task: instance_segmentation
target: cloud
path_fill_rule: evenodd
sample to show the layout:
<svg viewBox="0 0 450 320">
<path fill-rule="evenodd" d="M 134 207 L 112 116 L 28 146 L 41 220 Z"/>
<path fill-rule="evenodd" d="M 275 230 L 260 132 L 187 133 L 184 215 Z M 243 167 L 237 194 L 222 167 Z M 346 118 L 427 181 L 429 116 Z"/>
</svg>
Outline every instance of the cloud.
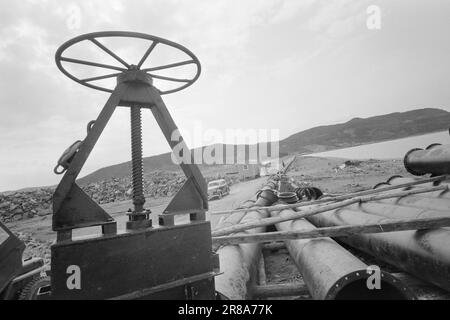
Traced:
<svg viewBox="0 0 450 320">
<path fill-rule="evenodd" d="M 25 176 L 4 175 L 6 171 L 21 173 L 28 162 L 30 171 L 42 172 L 33 174 L 35 185 L 45 181 L 56 182 L 58 177 L 48 176 L 48 168 L 71 142 L 84 137 L 86 123 L 97 115 L 109 95 L 79 85 L 64 76 L 57 68 L 54 61 L 54 53 L 61 44 L 74 37 L 89 32 L 109 30 L 127 30 L 156 35 L 182 44 L 195 53 L 202 63 L 202 75 L 195 85 L 178 94 L 165 96 L 164 99 L 180 128 L 188 128 L 197 120 L 222 129 L 228 125 L 246 127 L 250 118 L 263 127 L 283 122 L 281 135 L 287 130 L 295 131 L 318 122 L 317 114 L 326 114 L 328 120 L 336 115 L 333 108 L 322 111 L 325 101 L 332 107 L 337 100 L 349 103 L 343 96 L 347 88 L 356 102 L 359 93 L 346 87 L 339 75 L 351 74 L 353 78 L 371 80 L 361 66 L 370 65 L 373 70 L 380 66 L 374 57 L 384 57 L 385 62 L 392 46 L 397 50 L 392 57 L 392 66 L 398 66 L 397 59 L 403 55 L 419 55 L 434 47 L 446 54 L 444 37 L 430 29 L 436 18 L 415 19 L 414 32 L 408 32 L 412 22 L 407 19 L 413 5 L 401 0 L 394 6 L 388 1 L 377 0 L 383 7 L 383 13 L 390 11 L 393 18 L 385 23 L 390 32 L 370 33 L 374 44 L 362 41 L 370 35 L 365 28 L 366 7 L 373 1 L 363 0 L 198 0 L 194 1 L 176 0 L 82 0 L 36 0 L 4 1 L 0 12 L 0 105 L 0 127 L 2 162 L 0 189 L 6 186 L 24 186 Z M 128 157 L 128 114 L 122 109 L 113 119 L 95 149 L 95 155 L 88 164 L 91 170 L 108 163 L 116 163 Z M 150 154 L 166 150 L 167 146 L 154 122 L 145 120 L 146 150 Z M 282 118 L 282 114 L 304 108 L 315 111 L 314 117 L 302 114 L 300 121 L 294 117 Z M 104 61 L 100 52 L 94 53 L 94 47 L 83 52 L 88 57 Z M 422 70 L 427 69 L 430 54 L 414 60 L 423 63 Z M 448 30 L 448 19 L 440 19 L 439 31 Z M 126 45 L 121 54 L 127 56 L 137 52 Z M 444 12 L 430 5 L 427 10 L 431 13 Z M 15 167 L 16 159 L 20 159 L 21 167 Z M 405 43 L 410 44 L 407 53 L 404 49 Z M 405 62 L 404 75 L 409 70 Z M 382 34 L 386 42 L 379 42 Z M 444 75 L 445 70 L 445 66 L 439 68 Z M 387 87 L 393 83 L 385 81 Z"/>
<path fill-rule="evenodd" d="M 314 15 L 308 20 L 308 27 L 313 31 L 332 38 L 341 38 L 350 34 L 356 29 L 358 25 L 361 27 L 366 27 L 363 23 L 366 14 L 365 9 L 371 1 L 369 0 L 361 0 L 357 1 L 351 0 L 340 0 L 328 1 L 320 0 L 318 3 L 318 8 Z"/>
<path fill-rule="evenodd" d="M 278 1 L 279 5 L 278 9 L 275 13 L 270 20 L 272 24 L 273 23 L 281 23 L 295 18 L 299 10 L 306 9 L 312 6 L 316 3 L 316 0 L 287 0 L 285 1 Z"/>
</svg>

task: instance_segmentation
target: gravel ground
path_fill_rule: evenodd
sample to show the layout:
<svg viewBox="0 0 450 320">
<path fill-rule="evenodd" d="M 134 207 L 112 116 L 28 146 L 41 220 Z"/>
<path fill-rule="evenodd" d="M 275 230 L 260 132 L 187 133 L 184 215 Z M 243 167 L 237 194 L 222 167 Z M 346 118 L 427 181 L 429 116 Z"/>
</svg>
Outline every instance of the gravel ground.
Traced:
<svg viewBox="0 0 450 320">
<path fill-rule="evenodd" d="M 397 159 L 385 160 L 348 161 L 344 159 L 332 158 L 298 157 L 287 174 L 303 185 L 319 187 L 325 192 L 335 194 L 354 192 L 371 188 L 377 183 L 385 181 L 393 175 L 409 175 L 404 169 L 402 161 Z M 20 220 L 11 219 L 7 224 L 27 245 L 24 257 L 35 256 L 44 258 L 47 264 L 50 260 L 50 246 L 55 238 L 55 233 L 51 231 L 51 214 L 37 214 L 28 219 Z M 285 248 L 279 250 L 265 251 L 265 260 L 267 283 L 272 284 L 291 282 L 301 282 L 302 278 Z M 243 201 L 249 199 L 266 178 L 261 178 L 255 180 L 238 183 L 231 188 L 231 194 L 219 200 L 210 202 L 210 210 L 221 210 L 233 208 Z M 120 224 L 126 220 L 124 213 L 131 205 L 130 200 L 123 200 L 101 204 Z M 171 198 L 170 197 L 148 197 L 147 204 L 156 216 L 161 211 Z M 355 255 L 368 264 L 377 264 L 387 271 L 398 272 L 396 268 L 387 265 L 359 251 L 346 247 Z M 173 181 L 177 184 L 183 182 L 176 177 L 165 178 L 161 181 Z M 41 192 L 42 198 L 48 201 L 46 192 Z M 293 297 L 297 299 L 310 299 L 309 295 L 302 297 Z M 220 217 L 214 216 L 213 226 Z M 114 190 L 114 182 L 108 189 Z M 168 189 L 177 190 L 176 186 Z"/>
</svg>

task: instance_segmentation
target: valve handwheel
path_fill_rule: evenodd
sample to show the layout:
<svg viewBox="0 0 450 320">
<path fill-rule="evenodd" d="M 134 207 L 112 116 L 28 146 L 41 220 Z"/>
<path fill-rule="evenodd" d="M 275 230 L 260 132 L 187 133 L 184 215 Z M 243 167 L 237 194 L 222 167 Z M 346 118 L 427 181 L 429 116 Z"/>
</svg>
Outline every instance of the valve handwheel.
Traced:
<svg viewBox="0 0 450 320">
<path fill-rule="evenodd" d="M 87 158 L 117 106 L 125 106 L 130 108 L 131 138 L 132 200 L 135 209 L 130 211 L 126 229 L 138 229 L 151 227 L 150 211 L 144 208 L 145 201 L 143 177 L 142 129 L 141 108 L 149 108 L 172 149 L 174 144 L 170 137 L 177 128 L 160 95 L 179 91 L 189 86 L 197 80 L 201 71 L 200 62 L 192 52 L 179 44 L 157 37 L 141 33 L 117 31 L 106 31 L 81 35 L 68 41 L 58 48 L 55 57 L 57 66 L 65 75 L 84 86 L 112 93 L 95 122 L 88 123 L 88 133 L 85 139 L 71 146 L 57 163 L 65 169 L 58 172 L 55 168 L 55 173 L 65 173 L 55 192 L 53 200 L 54 216 L 53 230 L 60 231 L 88 224 L 91 226 L 109 224 L 113 219 L 108 214 L 77 187 L 75 181 Z M 207 208 L 206 184 L 196 164 L 180 164 L 187 178 L 186 182 L 163 213 L 174 214 L 188 210 L 192 217 L 202 219 Z M 136 61 L 126 61 L 107 46 L 110 42 L 107 38 L 131 39 L 145 44 L 141 54 L 137 55 Z M 115 61 L 110 64 L 95 62 L 89 59 L 83 60 L 70 56 L 67 49 L 81 42 L 86 43 L 108 54 Z M 166 64 L 157 65 L 154 52 L 161 47 L 168 47 L 185 57 Z M 75 75 L 66 68 L 66 64 L 80 65 L 106 70 L 99 75 L 85 78 Z M 189 65 L 197 68 L 192 78 L 186 79 L 177 77 L 180 72 L 176 72 L 174 76 L 167 76 L 157 72 Z M 153 85 L 153 78 L 175 83 L 175 87 L 163 91 Z M 118 84 L 111 88 L 104 85 L 100 86 L 94 81 L 116 78 Z M 185 201 L 188 197 L 190 201 L 186 205 Z M 161 57 L 167 58 L 168 54 Z"/>
<path fill-rule="evenodd" d="M 186 48 L 181 45 L 165 39 L 142 33 L 118 31 L 107 31 L 103 32 L 98 32 L 82 35 L 72 39 L 63 44 L 57 51 L 55 57 L 56 63 L 59 69 L 67 76 L 73 80 L 81 84 L 91 88 L 107 92 L 113 92 L 113 88 L 108 88 L 91 83 L 94 81 L 117 77 L 120 74 L 129 70 L 140 70 L 146 73 L 153 78 L 176 83 L 181 83 L 181 85 L 173 89 L 160 91 L 160 94 L 166 94 L 179 91 L 189 86 L 197 80 L 200 74 L 201 70 L 200 62 L 194 54 Z M 135 61 L 135 64 L 126 62 L 97 39 L 110 37 L 135 38 L 149 40 L 148 48 L 139 61 Z M 121 67 L 68 57 L 63 55 L 66 49 L 82 41 L 89 41 L 118 61 L 122 65 Z M 158 44 L 163 44 L 181 51 L 187 55 L 189 59 L 169 64 L 145 68 L 141 68 Z M 62 62 L 85 65 L 116 71 L 116 72 L 88 78 L 81 79 L 75 76 L 65 69 Z M 194 77 L 189 79 L 161 76 L 151 72 L 173 68 L 193 64 L 196 66 L 196 72 Z"/>
</svg>

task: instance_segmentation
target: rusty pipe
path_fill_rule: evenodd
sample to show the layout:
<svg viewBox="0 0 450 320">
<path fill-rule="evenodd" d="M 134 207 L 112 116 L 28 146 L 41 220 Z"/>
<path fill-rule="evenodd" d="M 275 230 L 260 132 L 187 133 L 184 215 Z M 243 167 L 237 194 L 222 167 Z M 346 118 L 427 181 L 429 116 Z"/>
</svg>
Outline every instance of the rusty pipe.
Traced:
<svg viewBox="0 0 450 320">
<path fill-rule="evenodd" d="M 382 216 L 393 219 L 433 218 L 450 216 L 450 210 L 439 210 L 426 208 L 426 204 L 431 203 L 433 199 L 424 198 L 421 207 L 409 206 L 393 202 L 375 201 L 351 205 L 347 207 L 350 210 L 358 212 L 360 211 L 371 214 Z M 442 203 L 443 206 L 450 207 L 450 199 Z M 388 200 L 393 200 L 398 202 L 401 198 L 386 199 Z M 403 199 L 407 199 L 410 197 L 403 197 Z M 418 198 L 417 202 L 423 199 Z"/>
<path fill-rule="evenodd" d="M 252 289 L 257 281 L 258 266 L 261 255 L 261 249 L 262 247 L 260 243 L 246 243 L 244 244 L 223 246 L 217 249 L 217 253 L 219 256 L 220 266 L 222 274 L 218 275 L 215 279 L 215 283 L 216 291 L 222 298 L 234 300 L 242 300 L 252 298 Z M 257 211 L 257 207 L 268 206 L 273 204 L 277 199 L 272 189 L 264 187 L 256 194 L 256 202 L 249 201 L 240 208 L 255 208 L 255 211 L 244 212 L 240 212 L 232 214 L 222 221 L 215 229 L 218 229 L 232 225 L 240 222 L 243 223 L 268 217 L 269 215 L 268 210 L 261 210 Z M 265 231 L 265 227 L 261 227 L 245 231 L 245 233 L 259 233 Z M 268 185 L 272 185 L 270 179 Z"/>
<path fill-rule="evenodd" d="M 440 175 L 443 174 L 450 174 L 450 144 L 444 145 L 437 144 L 433 144 L 424 149 L 420 149 L 416 148 L 411 150 L 407 152 L 404 158 L 404 165 L 407 171 L 412 174 L 418 176 L 426 174 Z"/>
<path fill-rule="evenodd" d="M 407 286 L 412 290 L 413 290 L 416 295 L 418 300 L 450 300 L 450 293 L 437 287 L 424 282 L 406 273 L 394 273 L 393 275 L 400 280 Z"/>
<path fill-rule="evenodd" d="M 387 181 L 376 185 L 374 188 L 375 189 L 384 185 L 395 185 L 402 184 L 410 182 L 415 182 L 421 178 L 410 177 L 394 176 L 388 179 Z M 450 199 L 450 191 L 448 188 L 447 190 L 430 192 L 414 195 L 414 197 L 424 198 L 428 198 L 437 199 L 435 198 L 444 199 Z M 450 180 L 448 179 L 442 181 L 438 181 L 422 184 L 419 186 L 414 186 L 407 188 L 403 188 L 406 189 L 435 186 L 445 184 L 449 185 Z"/>
<path fill-rule="evenodd" d="M 450 199 L 442 198 L 432 198 L 413 196 L 407 196 L 409 197 L 404 197 L 388 199 L 381 200 L 376 203 L 383 203 L 402 206 L 407 207 L 418 209 L 422 209 L 436 211 L 441 211 L 450 212 Z"/>
<path fill-rule="evenodd" d="M 381 281 L 380 289 L 369 289 L 368 280 L 370 273 L 367 265 L 330 238 L 318 238 L 312 239 L 288 240 L 284 242 L 300 273 L 312 297 L 317 300 L 366 299 L 414 299 L 415 295 L 399 280 L 384 271 L 380 271 Z M 288 221 L 277 224 L 276 228 L 280 231 L 305 231 L 315 229 L 314 225 L 303 219 Z M 280 212 L 272 211 L 271 216 L 281 216 L 292 213 L 292 209 L 285 209 Z"/>
<path fill-rule="evenodd" d="M 433 284 L 446 290 L 450 290 L 450 240 L 450 230 L 443 228 L 428 230 L 391 232 L 375 234 L 364 234 L 348 237 L 339 238 L 339 240 L 351 246 L 367 253 L 400 269 L 410 273 L 423 280 Z M 340 209 L 326 212 L 314 216 L 308 217 L 308 220 L 316 226 L 321 227 L 377 223 L 386 222 L 390 220 L 384 217 L 366 213 L 362 211 L 354 211 L 346 209 Z"/>
<path fill-rule="evenodd" d="M 412 207 L 416 208 L 433 210 L 440 211 L 450 212 L 450 189 L 445 190 L 413 195 L 402 197 L 389 199 L 385 199 L 378 202 L 399 205 L 407 207 Z M 404 178 L 400 176 L 393 176 L 385 182 L 376 185 L 374 188 L 375 189 L 384 185 L 393 185 L 418 180 L 415 178 Z M 448 181 L 444 181 L 446 180 L 436 183 L 429 183 L 421 186 L 426 187 L 444 183 L 448 184 Z M 418 188 L 420 186 L 415 186 L 414 188 Z"/>
</svg>

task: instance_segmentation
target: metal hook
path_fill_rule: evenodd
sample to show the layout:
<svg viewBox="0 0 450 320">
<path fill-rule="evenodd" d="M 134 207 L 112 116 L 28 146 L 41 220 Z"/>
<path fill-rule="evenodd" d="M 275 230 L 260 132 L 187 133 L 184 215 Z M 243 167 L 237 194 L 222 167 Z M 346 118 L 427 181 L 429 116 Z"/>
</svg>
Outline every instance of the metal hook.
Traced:
<svg viewBox="0 0 450 320">
<path fill-rule="evenodd" d="M 96 121 L 97 120 L 92 120 L 88 122 L 87 127 L 87 133 L 88 135 L 91 130 Z"/>
</svg>

